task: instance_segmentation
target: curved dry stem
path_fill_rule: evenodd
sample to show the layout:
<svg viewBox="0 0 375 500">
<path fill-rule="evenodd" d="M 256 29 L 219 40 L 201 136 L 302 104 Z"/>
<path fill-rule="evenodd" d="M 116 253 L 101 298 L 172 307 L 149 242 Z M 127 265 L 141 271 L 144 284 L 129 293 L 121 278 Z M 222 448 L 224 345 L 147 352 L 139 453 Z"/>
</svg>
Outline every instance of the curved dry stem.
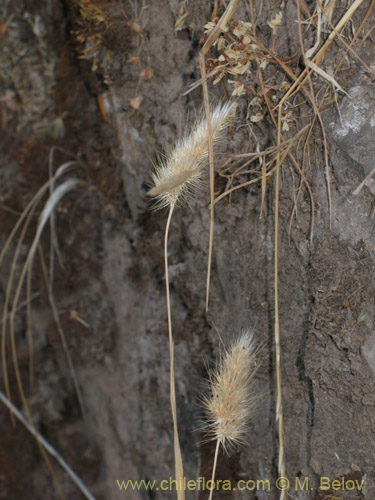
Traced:
<svg viewBox="0 0 375 500">
<path fill-rule="evenodd" d="M 217 440 L 215 451 L 213 467 L 212 474 L 211 483 L 212 487 L 214 484 L 216 470 L 217 464 L 218 455 L 220 444 L 220 440 Z M 213 495 L 214 487 L 211 489 L 208 500 L 212 500 Z"/>
<path fill-rule="evenodd" d="M 304 175 L 303 171 L 300 167 L 297 161 L 292 153 L 289 147 L 288 154 L 296 169 L 299 173 L 301 177 L 301 185 L 305 183 L 309 193 L 311 201 L 312 218 L 311 229 L 311 239 L 313 234 L 314 222 L 314 202 L 311 188 L 307 180 Z M 267 95 L 262 76 L 261 68 L 258 62 L 259 69 L 258 72 L 261 86 L 264 97 L 269 114 L 276 128 L 280 134 L 280 141 L 287 142 L 279 129 L 279 125 L 276 121 L 273 115 L 272 110 L 271 104 Z M 315 111 L 316 107 L 313 92 L 311 94 L 301 85 L 304 92 L 312 104 Z M 305 126 L 301 131 L 300 130 L 292 140 L 295 141 L 305 130 L 309 126 Z M 284 70 L 289 74 L 289 69 L 281 60 L 279 63 Z M 262 176 L 262 191 L 265 190 L 265 180 L 263 183 L 263 174 Z M 278 151 L 282 143 L 278 142 L 276 147 Z M 329 191 L 329 201 L 330 199 L 330 187 L 328 187 Z M 328 155 L 328 151 L 327 147 L 325 151 L 327 155 Z M 292 72 L 292 74 L 295 79 L 295 75 Z M 282 107 L 279 107 L 279 113 Z M 327 157 L 327 166 L 328 164 L 328 156 Z M 319 113 L 318 109 L 316 113 Z"/>
<path fill-rule="evenodd" d="M 11 266 L 6 291 L 3 309 L 1 335 L 1 349 L 2 369 L 3 373 L 5 390 L 7 398 L 11 401 L 6 356 L 6 334 L 7 330 L 8 308 L 10 301 L 10 296 L 13 284 L 14 275 L 21 247 L 28 227 L 32 219 L 36 207 L 43 193 L 39 197 L 37 196 L 32 199 L 33 204 L 30 203 L 26 208 L 15 227 L 19 227 L 18 222 L 26 216 L 27 212 L 29 212 L 19 238 L 17 244 Z M 2 256 L 0 256 L 0 264 L 7 248 L 13 238 L 11 238 L 13 230 L 5 245 Z M 12 420 L 14 421 L 12 415 Z"/>
<path fill-rule="evenodd" d="M 9 386 L 8 373 L 6 359 L 6 337 L 8 313 L 8 307 L 10 300 L 10 296 L 13 283 L 14 275 L 22 244 L 28 227 L 32 219 L 35 209 L 52 182 L 62 176 L 69 168 L 78 162 L 73 161 L 64 163 L 60 166 L 51 180 L 47 182 L 41 187 L 28 204 L 14 226 L 1 251 L 0 256 L 0 266 L 8 249 L 21 225 L 25 220 L 14 254 L 8 279 L 2 318 L 1 339 L 1 355 L 5 389 L 8 399 L 11 400 Z M 30 370 L 32 370 L 32 345 L 31 332 L 28 327 L 27 335 L 29 344 Z M 27 300 L 28 308 L 27 314 L 29 319 L 29 314 L 30 300 Z M 17 303 L 14 308 L 17 309 Z M 28 290 L 28 298 L 30 296 Z"/>
<path fill-rule="evenodd" d="M 202 49 L 198 57 L 200 67 L 203 92 L 208 132 L 208 146 L 209 161 L 210 183 L 210 227 L 207 272 L 206 291 L 206 312 L 208 310 L 210 287 L 210 281 L 212 258 L 213 237 L 214 229 L 214 164 L 213 141 L 210 112 L 208 90 L 205 62 L 205 57 L 208 52 L 217 39 L 220 34 L 222 29 L 230 19 L 237 6 L 239 0 L 231 0 L 224 13 L 219 20 L 216 26 L 209 36 Z"/>
<path fill-rule="evenodd" d="M 373 9 L 375 5 L 375 0 L 371 0 L 371 2 L 366 13 L 366 14 L 362 20 L 360 25 L 356 31 L 355 35 L 353 37 L 349 46 L 350 47 L 353 45 L 359 36 Z M 345 61 L 349 51 L 349 47 L 343 55 L 337 65 L 334 72 L 334 76 L 336 76 L 344 61 Z M 322 105 L 323 107 L 324 100 L 330 88 L 330 85 L 328 85 L 324 93 L 320 102 L 319 109 Z"/>
<path fill-rule="evenodd" d="M 297 209 L 298 202 L 302 191 L 303 183 L 303 179 L 302 174 L 304 177 L 305 167 L 305 163 L 306 150 L 309 144 L 309 140 L 314 126 L 316 117 L 314 117 L 313 121 L 310 126 L 309 130 L 304 142 L 302 162 L 300 183 L 298 189 L 294 205 L 292 211 L 290 219 L 288 231 L 289 237 L 289 243 L 290 241 L 290 237 L 292 228 L 293 220 L 295 216 Z M 314 206 L 313 195 L 309 183 L 306 183 L 307 189 L 308 187 L 312 205 L 312 216 L 310 236 L 310 241 L 312 241 L 313 232 L 314 224 L 314 211 L 315 213 Z"/>
<path fill-rule="evenodd" d="M 175 389 L 174 358 L 174 349 L 172 329 L 171 313 L 168 266 L 168 237 L 171 220 L 175 204 L 171 204 L 166 225 L 164 244 L 165 269 L 166 291 L 168 326 L 169 345 L 170 357 L 170 399 L 173 422 L 174 446 L 175 470 L 175 476 L 177 483 L 177 500 L 185 500 L 185 492 L 182 486 L 183 484 L 183 465 L 178 434 L 177 415 Z"/>
<path fill-rule="evenodd" d="M 284 438 L 283 406 L 282 395 L 281 353 L 280 350 L 280 334 L 279 315 L 278 292 L 278 256 L 279 222 L 279 201 L 280 179 L 280 168 L 282 161 L 280 157 L 280 150 L 278 150 L 277 155 L 275 189 L 275 206 L 274 249 L 274 301 L 275 313 L 274 328 L 275 346 L 276 368 L 277 397 L 276 406 L 276 423 L 278 423 L 279 452 L 278 467 L 279 477 L 285 477 L 286 468 L 285 461 Z M 278 145 L 281 141 L 281 112 L 279 107 L 277 134 Z M 284 500 L 285 496 L 285 491 L 281 491 L 280 496 L 280 500 Z"/>
<path fill-rule="evenodd" d="M 216 198 L 214 201 L 215 205 L 217 203 L 226 196 L 230 195 L 234 191 L 238 189 L 242 188 L 260 181 L 262 181 L 262 176 L 261 176 L 254 179 L 252 179 L 241 184 L 233 187 L 227 190 Z M 270 164 L 279 161 L 282 163 L 287 155 L 291 155 L 290 150 L 293 144 L 291 143 L 286 143 L 288 144 L 286 148 L 281 155 L 280 148 L 278 150 L 281 156 L 278 161 L 276 155 L 276 159 L 271 161 Z M 295 165 L 300 174 L 301 174 L 304 181 L 308 187 L 310 195 L 312 195 L 311 189 L 308 184 L 307 180 L 298 168 L 298 163 L 297 166 Z M 276 166 L 271 169 L 266 171 L 266 177 L 268 177 L 274 173 L 276 169 Z M 300 132 L 302 132 L 308 127 L 306 127 Z"/>
<path fill-rule="evenodd" d="M 31 390 L 33 386 L 34 363 L 33 348 L 32 322 L 31 313 L 31 288 L 32 268 L 30 267 L 27 272 L 26 285 L 26 334 L 28 342 L 29 362 L 29 384 Z"/>
<path fill-rule="evenodd" d="M 40 245 L 38 245 L 39 254 L 44 278 L 48 290 L 48 294 L 49 300 L 53 315 L 68 363 L 69 369 L 73 382 L 74 387 L 77 395 L 78 402 L 82 415 L 85 419 L 85 411 L 83 399 L 78 380 L 70 353 L 69 348 L 63 328 L 61 323 L 56 304 L 54 299 L 53 290 L 51 287 L 51 280 L 48 276 L 47 269 L 44 256 L 42 249 Z"/>
<path fill-rule="evenodd" d="M 370 172 L 365 178 L 353 192 L 352 194 L 356 196 L 356 195 L 360 194 L 359 193 L 366 184 L 375 173 L 375 168 L 370 171 Z"/>
<path fill-rule="evenodd" d="M 1 354 L 3 375 L 6 394 L 8 399 L 11 400 L 10 397 L 9 383 L 6 360 L 6 331 L 8 315 L 8 308 L 15 270 L 22 244 L 26 231 L 37 205 L 47 190 L 51 181 L 48 181 L 41 187 L 28 204 L 17 221 L 6 241 L 0 253 L 0 266 L 8 249 L 24 220 L 26 220 L 20 235 L 14 255 L 11 266 L 10 274 L 8 280 L 2 317 L 1 340 Z M 78 162 L 70 161 L 61 165 L 52 179 L 56 180 L 66 172 L 69 168 Z"/>
<path fill-rule="evenodd" d="M 206 78 L 205 59 L 205 54 L 202 52 L 199 56 L 199 61 L 203 84 L 202 83 L 206 118 L 207 122 L 208 140 L 209 170 L 210 194 L 211 207 L 210 208 L 210 221 L 209 242 L 206 287 L 206 311 L 208 311 L 210 284 L 210 279 L 212 259 L 213 236 L 214 226 L 214 207 L 213 203 L 214 197 L 214 167 L 213 146 L 213 142 L 211 121 L 208 92 L 208 87 Z"/>
<path fill-rule="evenodd" d="M 68 465 L 62 457 L 43 437 L 40 433 L 36 431 L 35 427 L 31 425 L 21 412 L 14 406 L 4 394 L 0 390 L 0 400 L 21 423 L 47 452 L 56 459 L 56 460 L 88 500 L 95 500 L 94 496 L 89 491 L 81 480 Z"/>
<path fill-rule="evenodd" d="M 49 198 L 40 216 L 36 233 L 32 244 L 24 265 L 17 285 L 9 318 L 10 340 L 12 357 L 17 385 L 22 403 L 24 406 L 27 418 L 33 428 L 35 428 L 24 391 L 19 368 L 17 356 L 17 352 L 15 340 L 15 316 L 20 295 L 26 274 L 32 266 L 36 250 L 44 227 L 56 205 L 65 194 L 82 182 L 74 178 L 66 181 L 56 189 L 52 197 Z M 53 478 L 56 488 L 60 494 L 61 498 L 65 498 L 47 455 L 42 445 L 37 439 L 38 446 Z M 47 188 L 49 183 L 47 183 Z"/>
<path fill-rule="evenodd" d="M 321 114 L 319 109 L 315 101 L 314 88 L 311 79 L 311 74 L 312 73 L 308 72 L 306 78 L 308 80 L 311 92 L 311 101 L 315 114 L 319 121 L 323 137 L 324 149 L 324 155 L 326 171 L 326 178 L 328 199 L 329 213 L 329 223 L 331 229 L 332 219 L 332 199 L 330 177 L 330 171 L 328 153 L 328 147 L 325 128 Z M 305 51 L 303 39 L 302 28 L 301 29 L 302 24 L 300 8 L 300 0 L 298 0 L 297 7 L 299 35 L 300 42 L 302 53 L 305 54 Z M 311 240 L 312 238 L 312 231 L 311 233 Z M 314 118 L 313 122 L 316 120 Z"/>
<path fill-rule="evenodd" d="M 74 178 L 66 181 L 55 190 L 53 197 L 49 198 L 40 216 L 36 233 L 32 244 L 24 265 L 17 285 L 9 318 L 10 335 L 12 355 L 17 383 L 22 401 L 25 406 L 28 404 L 25 398 L 19 371 L 16 349 L 15 340 L 15 330 L 14 326 L 15 316 L 20 295 L 26 274 L 32 266 L 34 258 L 40 239 L 44 227 L 52 211 L 63 196 L 82 182 Z"/>
<path fill-rule="evenodd" d="M 279 309 L 278 304 L 278 255 L 279 221 L 279 196 L 280 180 L 279 181 L 281 161 L 280 152 L 278 148 L 277 155 L 276 175 L 275 188 L 275 221 L 274 276 L 275 308 L 275 338 L 276 360 L 277 395 L 276 414 L 276 419 L 278 423 L 279 443 L 279 455 L 278 466 L 280 476 L 285 476 L 284 428 L 283 421 L 282 387 L 281 368 L 280 341 Z M 303 87 L 304 83 L 308 80 L 311 73 L 306 67 L 304 70 L 278 104 L 277 143 L 278 147 L 282 141 L 281 126 L 281 114 L 283 106 L 287 99 L 297 90 Z M 323 57 L 330 44 L 349 18 L 359 6 L 363 0 L 356 0 L 339 22 L 334 30 L 330 34 L 326 42 L 312 60 L 316 65 Z M 330 211 L 330 224 L 331 222 L 331 195 L 329 175 L 328 153 L 324 126 L 320 112 L 316 105 L 313 93 L 311 94 L 304 89 L 312 104 L 316 115 L 321 125 L 325 149 L 325 157 L 328 195 Z M 285 499 L 285 492 L 281 492 L 280 500 Z M 297 164 L 291 154 L 293 163 Z M 299 4 L 298 6 L 298 13 L 300 18 Z"/>
<path fill-rule="evenodd" d="M 81 182 L 74 179 L 67 181 L 56 190 L 54 200 L 49 199 L 40 217 L 38 227 L 31 247 L 22 270 L 16 289 L 9 318 L 11 349 L 17 384 L 22 402 L 27 410 L 28 412 L 28 407 L 24 392 L 19 369 L 17 355 L 15 340 L 15 329 L 14 327 L 15 315 L 21 291 L 26 274 L 32 266 L 33 261 L 36 249 L 45 224 L 49 216 L 51 211 L 65 193 L 69 191 L 79 183 Z M 4 338 L 3 341 L 5 343 Z"/>
<path fill-rule="evenodd" d="M 28 204 L 16 223 L 4 245 L 0 253 L 0 266 L 9 246 L 22 223 L 37 199 L 40 200 L 41 198 L 49 187 L 51 181 L 47 181 L 38 191 L 31 201 Z M 75 161 L 70 161 L 61 165 L 56 172 L 53 178 L 56 180 L 64 174 L 69 168 L 78 163 Z"/>
</svg>

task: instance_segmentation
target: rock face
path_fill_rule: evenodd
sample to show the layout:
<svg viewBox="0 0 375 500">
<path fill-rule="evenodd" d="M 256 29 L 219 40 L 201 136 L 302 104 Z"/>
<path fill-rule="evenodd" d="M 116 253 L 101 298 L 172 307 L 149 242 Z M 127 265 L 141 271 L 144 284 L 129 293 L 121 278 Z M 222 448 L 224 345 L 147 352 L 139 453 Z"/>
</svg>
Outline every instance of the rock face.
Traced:
<svg viewBox="0 0 375 500">
<path fill-rule="evenodd" d="M 339 147 L 343 151 L 363 168 L 364 174 L 367 175 L 374 169 L 373 162 L 375 151 L 375 92 L 373 83 L 367 75 L 363 74 L 359 82 L 348 90 L 348 94 L 344 97 L 340 105 L 340 110 L 339 117 L 334 110 L 327 113 L 325 119 L 327 126 L 327 131 L 332 139 Z M 367 185 L 373 194 L 375 189 L 373 179 Z"/>
<path fill-rule="evenodd" d="M 76 155 L 86 165 L 73 173 L 88 183 L 79 193 L 70 193 L 56 213 L 56 231 L 63 268 L 56 261 L 54 296 L 81 387 L 85 409 L 83 420 L 46 290 L 42 261 L 35 261 L 32 290 L 40 295 L 32 301 L 35 379 L 33 390 L 26 390 L 35 424 L 77 472 L 98 500 L 176 498 L 173 490 L 120 489 L 122 480 L 168 481 L 173 474 L 172 422 L 169 403 L 169 360 L 163 260 L 163 243 L 166 213 L 152 211 L 146 195 L 154 154 L 177 137 L 202 104 L 201 88 L 184 97 L 183 92 L 200 77 L 197 60 L 199 38 L 212 6 L 198 0 L 187 2 L 190 17 L 184 17 L 183 2 L 150 0 L 142 7 L 135 2 L 84 2 L 45 0 L 32 4 L 26 0 L 8 7 L 13 19 L 3 37 L 19 35 L 24 53 L 39 54 L 38 79 L 24 80 L 55 101 L 55 108 L 25 116 L 21 100 L 1 105 L 7 121 L 1 146 L 1 238 L 2 246 L 32 194 L 48 179 L 48 157 L 51 146 L 56 146 L 54 167 Z M 279 295 L 286 459 L 291 494 L 300 500 L 375 499 L 375 312 L 373 196 L 365 189 L 356 197 L 351 194 L 374 165 L 374 86 L 363 76 L 352 83 L 339 82 L 349 91 L 340 104 L 341 119 L 334 109 L 324 115 L 329 141 L 332 212 L 330 221 L 325 171 L 315 164 L 307 171 L 316 209 L 313 237 L 310 241 L 311 205 L 302 195 L 289 237 L 288 229 L 295 198 L 295 174 L 286 163 L 281 172 L 279 275 Z M 215 445 L 202 442 L 200 397 L 205 390 L 206 366 L 219 356 L 221 339 L 226 343 L 242 328 L 253 328 L 261 348 L 255 384 L 260 399 L 247 444 L 231 456 L 219 455 L 217 480 L 270 480 L 270 487 L 249 488 L 243 498 L 263 500 L 280 498 L 276 487 L 278 444 L 275 417 L 274 302 L 273 274 L 274 191 L 271 177 L 260 219 L 261 187 L 258 183 L 236 191 L 216 205 L 210 309 L 204 312 L 209 222 L 207 193 L 175 211 L 171 226 L 169 245 L 172 315 L 175 345 L 176 390 L 180 439 L 187 478 L 210 477 Z M 32 438 L 19 426 L 13 429 L 7 412 L 0 407 L 0 499 L 49 500 L 59 498 L 48 471 Z M 247 122 L 249 97 L 241 97 L 232 137 L 222 146 L 227 155 L 256 149 L 255 136 L 265 149 L 273 138 L 272 128 Z M 29 367 L 25 312 L 21 310 L 15 327 L 22 379 L 27 388 Z M 278 50 L 294 55 L 288 38 L 295 32 L 295 5 L 287 1 Z M 264 0 L 264 9 L 255 1 L 259 31 L 273 37 L 267 24 L 274 2 Z M 16 241 L 1 267 L 0 282 L 4 298 Z M 56 466 L 56 472 L 69 500 L 84 498 Z M 8 363 L 13 401 L 21 406 L 10 358 Z M 356 485 L 354 492 L 334 489 L 333 480 Z M 21 258 L 25 256 L 34 236 L 30 229 L 23 244 Z M 207 499 L 207 491 L 187 491 L 187 498 Z M 238 491 L 221 491 L 215 498 L 240 498 Z M 50 239 L 46 232 L 42 244 L 48 262 Z M 223 99 L 220 88 L 210 86 L 210 96 Z M 321 477 L 328 478 L 330 487 L 320 491 Z M 10 74 L 0 93 L 13 86 Z M 103 9 L 84 11 L 86 24 L 81 9 L 96 5 Z M 56 86 L 51 85 L 51 67 L 55 68 Z M 235 15 L 248 17 L 243 4 Z M 223 178 L 217 176 L 217 189 L 223 190 Z"/>
</svg>

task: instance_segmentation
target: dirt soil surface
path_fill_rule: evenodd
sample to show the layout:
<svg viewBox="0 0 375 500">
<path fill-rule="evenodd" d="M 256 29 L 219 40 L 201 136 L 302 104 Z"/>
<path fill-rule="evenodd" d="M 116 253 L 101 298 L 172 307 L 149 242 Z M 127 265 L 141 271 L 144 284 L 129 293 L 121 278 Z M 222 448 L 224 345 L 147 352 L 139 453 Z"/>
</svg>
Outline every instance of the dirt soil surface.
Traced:
<svg viewBox="0 0 375 500">
<path fill-rule="evenodd" d="M 80 477 L 97 500 L 176 498 L 174 491 L 121 490 L 118 484 L 126 480 L 169 481 L 174 469 L 172 422 L 169 401 L 169 360 L 163 250 L 166 211 L 154 211 L 147 195 L 156 156 L 185 131 L 203 107 L 202 86 L 184 95 L 189 86 L 200 79 L 198 59 L 205 24 L 211 20 L 215 2 L 199 0 L 2 0 L 0 7 L 0 236 L 2 249 L 27 204 L 63 162 L 75 162 L 58 183 L 75 178 L 81 182 L 57 204 L 53 232 L 47 223 L 34 259 L 31 283 L 31 323 L 25 306 L 27 283 L 22 287 L 14 328 L 20 379 L 35 426 Z M 364 18 L 370 12 L 358 40 L 335 78 L 345 92 L 331 90 L 322 117 L 328 143 L 330 200 L 328 194 L 322 130 L 318 122 L 312 130 L 304 173 L 313 194 L 313 203 L 306 187 L 297 195 L 301 177 L 290 158 L 284 161 L 280 171 L 279 298 L 286 465 L 291 497 L 300 500 L 375 500 L 375 271 L 374 186 L 372 179 L 356 194 L 352 194 L 374 167 L 375 93 L 374 73 L 375 47 L 370 30 L 375 16 L 370 0 L 364 0 L 342 32 L 344 40 L 349 44 Z M 278 457 L 274 331 L 274 175 L 267 175 L 261 218 L 262 185 L 259 181 L 234 191 L 216 204 L 210 307 L 205 311 L 206 276 L 210 214 L 208 189 L 174 212 L 169 239 L 169 256 L 179 432 L 186 478 L 211 477 L 215 443 L 202 443 L 200 398 L 205 391 L 206 367 L 220 355 L 220 336 L 226 345 L 242 329 L 252 329 L 260 347 L 255 385 L 259 400 L 246 444 L 229 456 L 220 453 L 216 478 L 232 482 L 270 480 L 270 488 L 214 492 L 214 498 L 277 499 Z M 55 481 L 34 439 L 20 423 L 12 424 L 8 409 L 0 405 L 0 500 L 53 500 L 61 498 L 56 482 L 69 500 L 86 498 L 51 457 Z M 216 159 L 219 166 L 235 155 L 261 151 L 276 145 L 276 129 L 266 109 L 261 81 L 250 75 L 259 69 L 255 58 L 243 73 L 226 74 L 215 86 L 209 78 L 210 99 L 221 102 L 236 89 L 237 114 Z M 297 1 L 241 0 L 231 22 L 251 22 L 250 5 L 254 11 L 258 36 L 297 76 L 305 69 L 298 32 Z M 6 364 L 12 403 L 25 411 L 16 376 L 7 313 L 11 310 L 16 284 L 33 241 L 46 195 L 36 208 L 21 242 L 21 229 L 11 241 L 0 267 L 1 310 Z M 285 137 L 290 137 L 313 119 L 313 109 L 298 95 L 283 116 Z M 280 99 L 281 81 L 293 82 L 273 59 L 263 71 L 270 98 Z M 251 172 L 228 178 L 218 167 L 215 179 L 216 195 L 251 178 Z M 345 45 L 336 39 L 320 66 L 331 75 L 345 51 Z M 63 328 L 83 399 L 80 405 L 59 331 Z M 353 2 L 335 2 L 331 22 L 335 26 Z M 51 266 L 51 247 L 54 255 L 53 297 L 58 311 L 54 316 L 47 284 Z M 316 31 L 304 24 L 306 49 L 314 45 Z M 319 99 L 328 82 L 320 75 L 312 76 Z M 187 491 L 186 498 L 207 499 L 208 491 Z M 301 1 L 302 12 L 314 12 L 316 1 Z M 30 331 L 33 339 L 33 382 L 30 378 Z M 296 142 L 295 153 L 300 163 L 305 142 Z M 14 273 L 9 305 L 5 305 L 9 278 Z M 210 55 L 213 69 L 221 50 L 214 47 Z M 2 358 L 1 389 L 5 394 L 4 362 Z M 321 489 L 321 477 L 329 478 L 329 488 Z M 223 2 L 218 2 L 218 16 L 224 11 Z M 280 19 L 276 30 L 268 23 Z"/>
</svg>

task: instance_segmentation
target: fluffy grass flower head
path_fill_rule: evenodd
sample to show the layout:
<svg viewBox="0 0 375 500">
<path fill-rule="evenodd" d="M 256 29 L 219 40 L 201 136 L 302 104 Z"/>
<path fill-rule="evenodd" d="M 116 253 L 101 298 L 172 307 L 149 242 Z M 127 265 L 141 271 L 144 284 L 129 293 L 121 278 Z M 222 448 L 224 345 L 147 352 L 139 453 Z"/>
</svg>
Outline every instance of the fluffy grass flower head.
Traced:
<svg viewBox="0 0 375 500">
<path fill-rule="evenodd" d="M 174 147 L 167 151 L 164 158 L 160 164 L 156 166 L 152 175 L 153 187 L 148 191 L 148 196 L 156 198 L 156 208 L 173 207 L 179 201 L 184 201 L 191 193 L 196 191 L 203 184 L 203 171 L 208 162 L 208 155 L 209 141 L 206 117 L 197 121 L 186 136 L 180 139 L 175 143 Z M 214 145 L 219 142 L 230 117 L 236 108 L 233 104 L 219 104 L 211 113 L 211 124 L 213 141 Z"/>
<path fill-rule="evenodd" d="M 205 426 L 205 430 L 210 440 L 215 440 L 222 445 L 225 451 L 242 444 L 246 441 L 246 434 L 249 429 L 249 418 L 255 407 L 257 399 L 252 390 L 251 383 L 256 371 L 255 360 L 256 351 L 253 336 L 249 331 L 243 331 L 227 350 L 225 349 L 217 365 L 209 374 L 210 395 L 203 399 L 203 403 L 209 420 Z"/>
</svg>

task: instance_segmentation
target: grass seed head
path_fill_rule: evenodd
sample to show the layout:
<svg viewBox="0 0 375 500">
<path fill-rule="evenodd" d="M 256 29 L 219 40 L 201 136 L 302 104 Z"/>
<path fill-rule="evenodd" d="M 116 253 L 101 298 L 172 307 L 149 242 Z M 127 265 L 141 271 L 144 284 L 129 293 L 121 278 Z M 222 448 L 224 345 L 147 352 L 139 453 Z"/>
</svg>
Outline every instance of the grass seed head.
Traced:
<svg viewBox="0 0 375 500">
<path fill-rule="evenodd" d="M 208 161 L 208 144 L 209 138 L 206 118 L 204 117 L 195 124 L 187 135 L 177 141 L 173 148 L 166 152 L 164 160 L 158 165 L 155 168 L 152 178 L 154 186 L 149 190 L 148 195 L 156 199 L 156 207 L 159 208 L 174 206 L 178 201 L 184 201 L 189 195 L 197 190 L 204 183 L 203 176 L 203 170 Z M 214 145 L 218 143 L 222 137 L 222 133 L 226 127 L 229 117 L 233 114 L 235 107 L 232 103 L 215 106 L 215 108 L 211 113 L 211 124 L 213 140 Z"/>
<path fill-rule="evenodd" d="M 222 445 L 225 451 L 242 444 L 246 441 L 246 433 L 249 428 L 249 417 L 254 409 L 257 399 L 251 391 L 251 382 L 256 371 L 255 362 L 256 351 L 253 336 L 250 332 L 244 330 L 228 349 L 223 352 L 217 366 L 209 374 L 210 395 L 202 400 L 207 413 L 208 421 L 204 428 L 210 440 L 218 440 Z"/>
</svg>

